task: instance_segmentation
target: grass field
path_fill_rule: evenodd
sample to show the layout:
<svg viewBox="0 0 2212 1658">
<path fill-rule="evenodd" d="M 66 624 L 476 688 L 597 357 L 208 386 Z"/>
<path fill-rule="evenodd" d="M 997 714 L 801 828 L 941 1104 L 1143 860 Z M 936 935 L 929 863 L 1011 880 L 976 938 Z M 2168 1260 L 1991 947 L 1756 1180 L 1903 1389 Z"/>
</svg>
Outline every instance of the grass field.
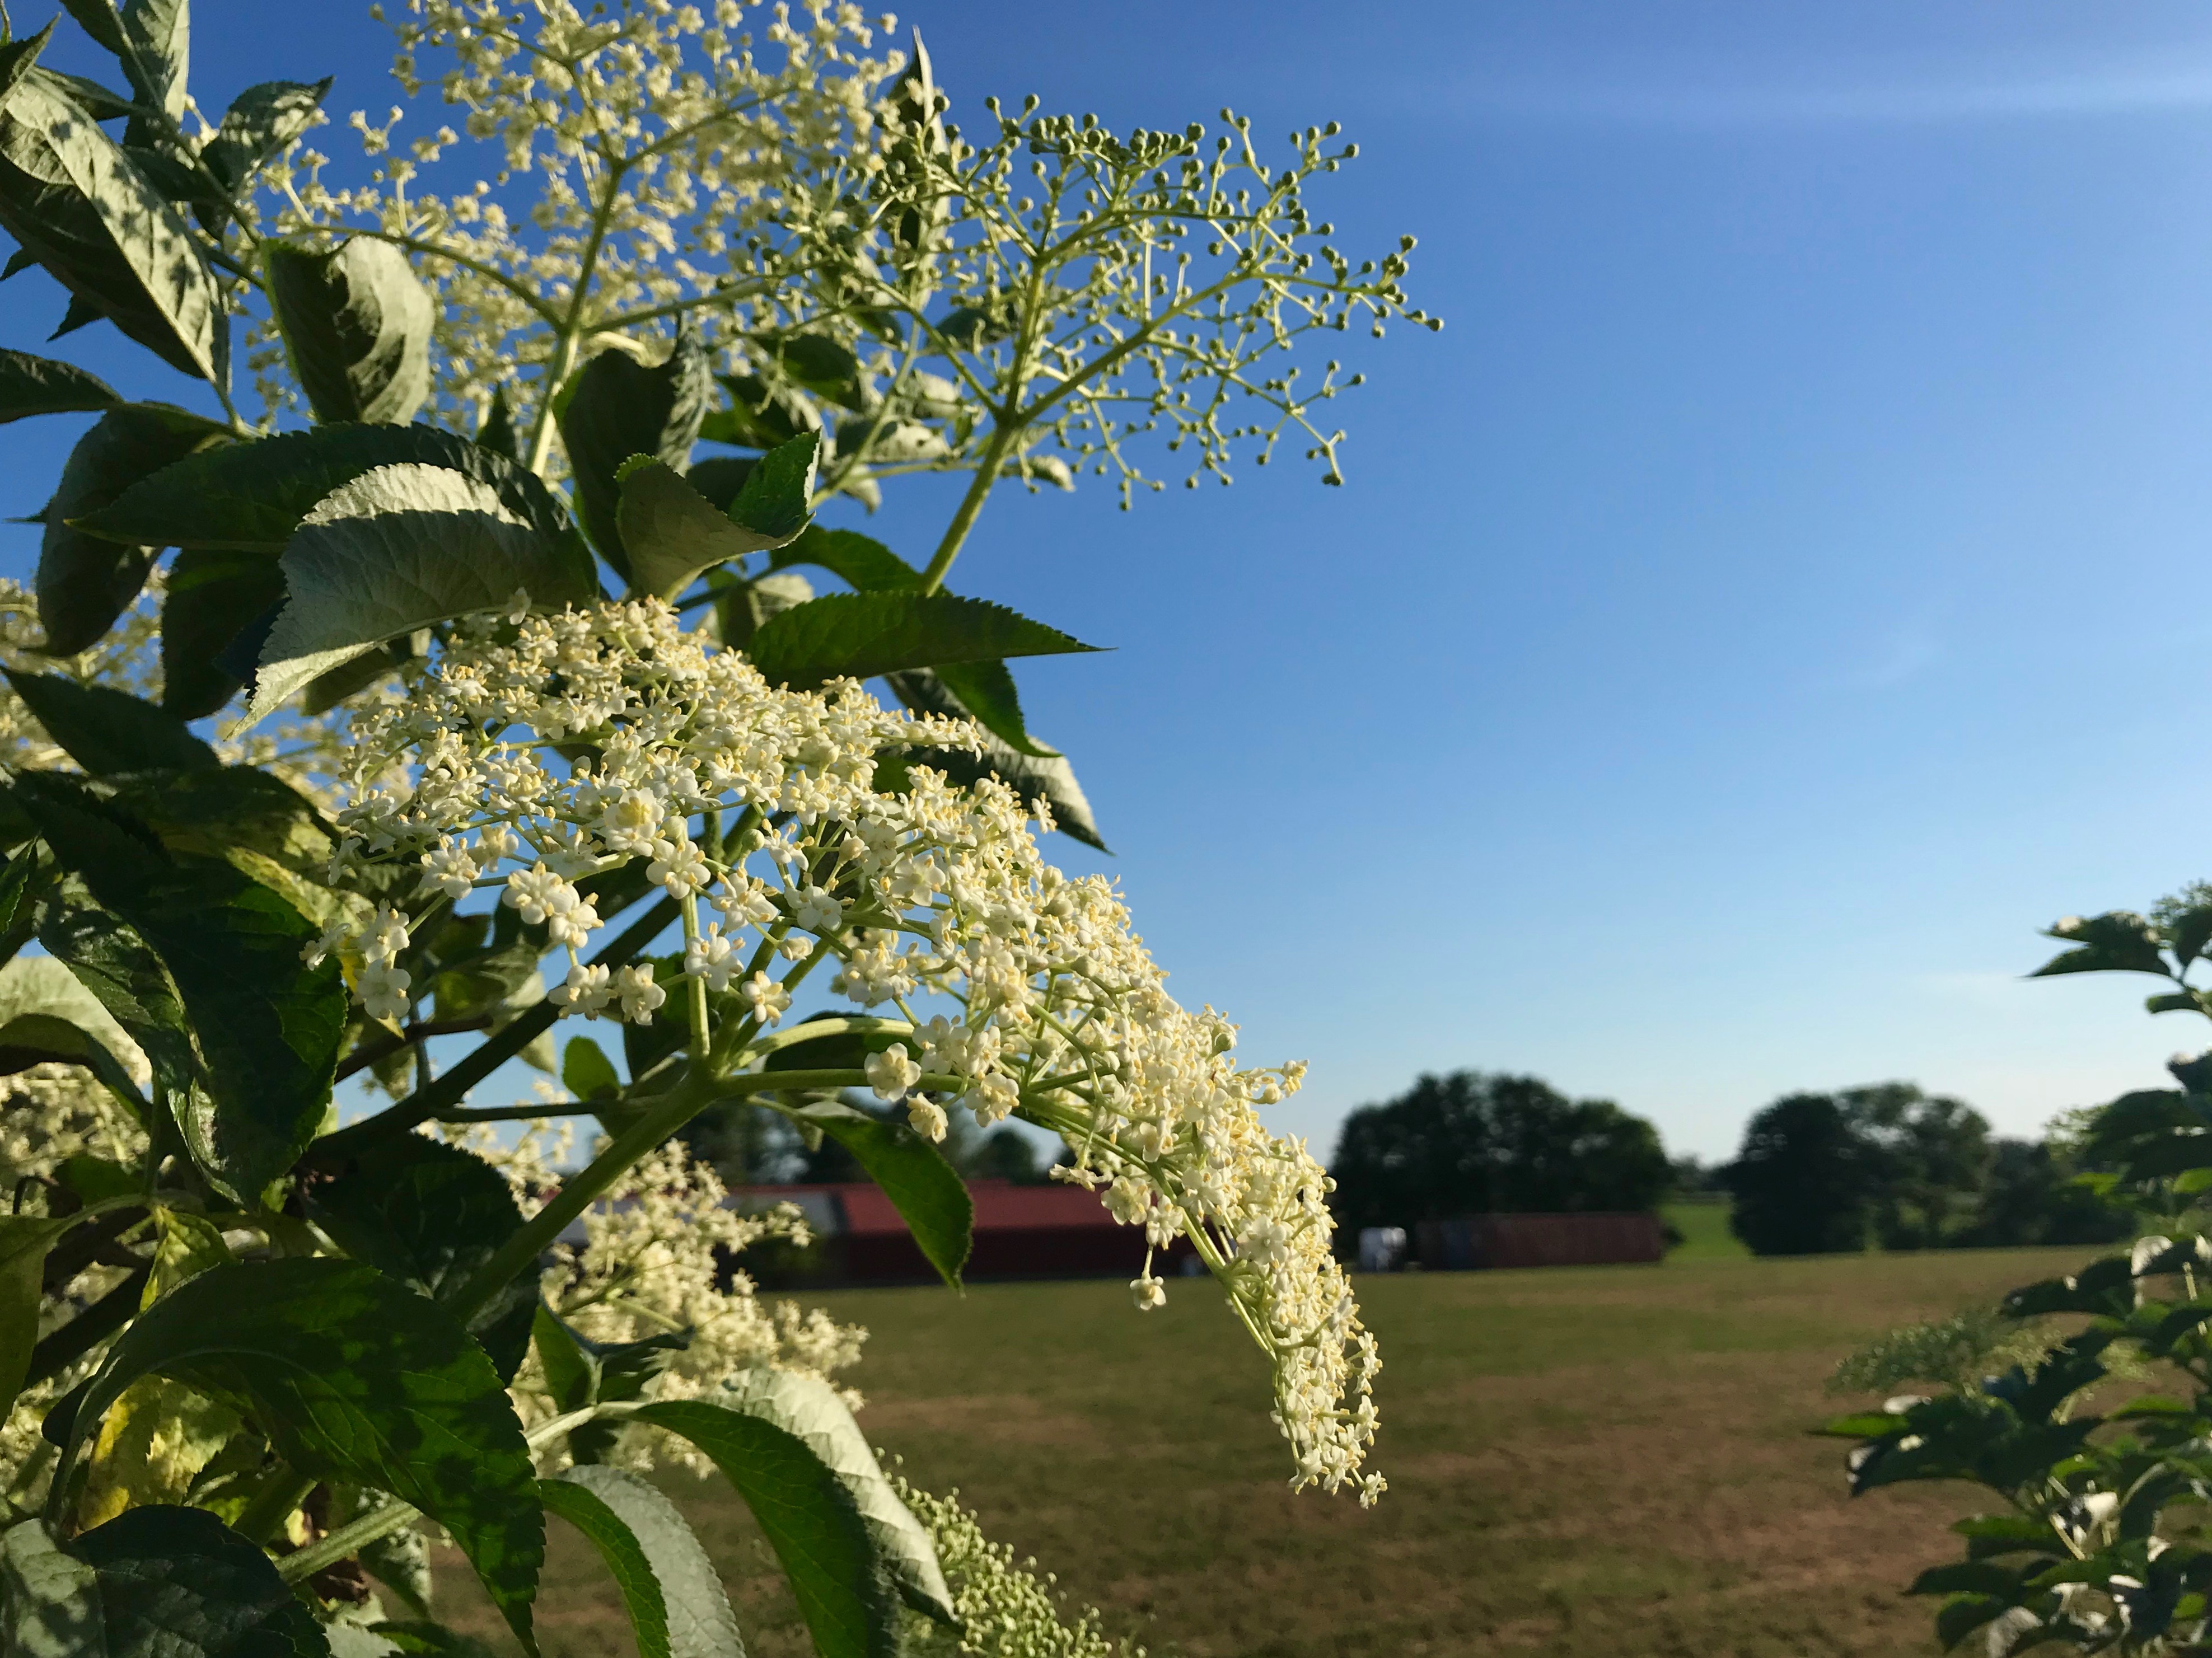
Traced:
<svg viewBox="0 0 2212 1658">
<path fill-rule="evenodd" d="M 1385 1352 L 1379 1456 L 1392 1490 L 1376 1510 L 1281 1488 L 1287 1460 L 1265 1416 L 1265 1368 L 1206 1284 L 1176 1284 L 1163 1312 L 1138 1315 L 1118 1283 L 842 1292 L 821 1299 L 871 1329 L 862 1425 L 925 1486 L 958 1486 L 994 1535 L 1034 1553 L 1073 1593 L 1161 1653 L 1195 1658 L 1601 1653 L 1718 1658 L 1934 1654 L 1929 1603 L 1899 1595 L 1917 1569 L 1953 1556 L 1943 1525 L 1968 1509 L 1969 1492 L 1912 1488 L 1846 1499 L 1840 1442 L 1808 1438 L 1803 1430 L 1839 1407 L 1820 1388 L 1836 1358 L 1869 1334 L 2078 1264 L 2090 1251 L 2069 1250 L 1680 1262 L 1662 1266 L 1367 1277 L 1360 1291 Z M 783 1658 L 807 1649 L 763 1546 L 733 1499 L 685 1475 L 672 1488 L 726 1570 L 754 1658 Z M 602 1658 L 635 1649 L 596 1558 L 556 1522 L 540 1625 L 548 1658 Z M 462 1571 L 444 1573 L 448 1614 L 485 1633 L 491 1621 Z"/>
<path fill-rule="evenodd" d="M 1723 1260 L 1748 1260 L 1751 1254 L 1729 1230 L 1730 1205 L 1724 1201 L 1675 1202 L 1662 1206 L 1662 1218 L 1681 1235 L 1682 1242 L 1668 1252 L 1668 1266 Z"/>
</svg>

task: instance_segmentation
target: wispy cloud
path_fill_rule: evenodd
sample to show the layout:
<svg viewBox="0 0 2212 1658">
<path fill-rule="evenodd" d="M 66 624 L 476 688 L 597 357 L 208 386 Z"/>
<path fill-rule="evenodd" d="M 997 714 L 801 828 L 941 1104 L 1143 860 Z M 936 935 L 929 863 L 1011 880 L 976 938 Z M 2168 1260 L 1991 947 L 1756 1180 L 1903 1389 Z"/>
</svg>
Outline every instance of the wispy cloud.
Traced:
<svg viewBox="0 0 2212 1658">
<path fill-rule="evenodd" d="M 1834 124 L 1917 124 L 2064 117 L 2129 116 L 2212 109 L 2212 62 L 2200 66 L 2143 65 L 2007 78 L 1966 74 L 1854 81 L 1698 79 L 1630 84 L 1528 79 L 1510 82 L 1462 82 L 1444 94 L 1462 115 L 1705 129 Z"/>
</svg>

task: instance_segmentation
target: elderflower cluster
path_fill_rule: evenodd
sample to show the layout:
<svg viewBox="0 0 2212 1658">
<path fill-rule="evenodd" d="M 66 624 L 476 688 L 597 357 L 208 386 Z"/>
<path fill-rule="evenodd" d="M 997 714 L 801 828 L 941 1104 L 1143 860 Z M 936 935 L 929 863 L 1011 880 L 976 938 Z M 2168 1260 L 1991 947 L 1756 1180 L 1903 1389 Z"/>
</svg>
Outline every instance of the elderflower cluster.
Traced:
<svg viewBox="0 0 2212 1658">
<path fill-rule="evenodd" d="M 1062 1622 L 1063 1593 L 1053 1574 L 1036 1575 L 1035 1560 L 1018 1561 L 1012 1546 L 991 1541 L 954 1491 L 935 1497 L 893 1473 L 890 1482 L 908 1509 L 928 1533 L 953 1597 L 957 1630 L 915 1618 L 909 1649 L 927 1658 L 958 1653 L 963 1658 L 1145 1658 L 1146 1649 L 1126 1638 L 1110 1640 L 1103 1631 L 1103 1618 L 1096 1607 L 1084 1607 L 1071 1624 Z"/>
<path fill-rule="evenodd" d="M 695 1048 L 742 1067 L 797 1032 L 771 1035 L 796 988 L 817 972 L 878 1037 L 863 1076 L 879 1099 L 903 1103 L 919 1132 L 940 1138 L 951 1107 L 988 1126 L 1014 1113 L 1065 1138 L 1075 1157 L 1062 1176 L 1098 1192 L 1116 1221 L 1143 1228 L 1154 1249 L 1188 1236 L 1273 1364 L 1276 1418 L 1297 1461 L 1294 1483 L 1380 1494 L 1381 1476 L 1361 1472 L 1376 1424 L 1370 1389 L 1380 1360 L 1331 1248 L 1327 1175 L 1300 1140 L 1269 1135 L 1256 1111 L 1297 1088 L 1304 1066 L 1237 1070 L 1230 1022 L 1176 1005 L 1109 881 L 1069 878 L 1043 861 L 1018 796 L 994 778 L 962 789 L 920 762 L 930 747 L 973 744 L 972 726 L 887 713 L 850 681 L 809 693 L 772 688 L 743 656 L 682 631 L 668 606 L 647 599 L 469 626 L 406 694 L 361 714 L 337 861 L 419 865 L 416 905 L 441 902 L 464 881 L 542 918 L 572 1013 L 608 1011 L 586 952 L 605 921 L 575 883 L 640 862 L 681 914 L 687 944 L 682 972 Z M 882 757 L 908 749 L 903 793 L 876 787 Z M 1159 1305 L 1165 1286 L 1147 1269 L 1132 1288 L 1139 1308 Z M 372 940 L 359 931 L 329 945 L 365 966 Z"/>
<path fill-rule="evenodd" d="M 404 248 L 440 289 L 441 410 L 479 415 L 503 389 L 511 415 L 524 415 L 537 378 L 515 372 L 569 349 L 635 349 L 619 332 L 707 300 L 726 307 L 776 286 L 757 258 L 760 227 L 771 223 L 793 170 L 836 173 L 843 158 L 866 155 L 880 85 L 904 60 L 867 55 L 880 27 L 851 3 L 816 3 L 795 16 L 789 4 L 622 0 L 586 12 L 560 0 L 410 0 L 394 16 L 394 76 L 410 100 L 433 87 L 451 118 L 410 138 L 404 109 L 350 117 L 373 174 L 357 187 L 325 182 L 328 155 L 301 147 L 264 173 L 281 232 L 323 237 L 368 230 Z M 281 347 L 272 334 L 258 341 L 252 361 L 264 399 L 284 400 Z M 514 180 L 535 179 L 537 200 L 516 207 Z"/>
<path fill-rule="evenodd" d="M 784 1204 L 761 1214 L 741 1214 L 725 1206 L 726 1190 L 714 1169 L 672 1141 L 636 1163 L 549 1253 L 540 1289 L 544 1306 L 580 1336 L 609 1345 L 680 1333 L 686 1339 L 647 1389 L 653 1399 L 702 1397 L 745 1369 L 767 1365 L 828 1379 L 858 1362 L 866 1332 L 788 1301 L 763 1304 L 750 1278 L 732 1265 L 739 1252 L 763 1242 L 781 1239 L 802 1247 L 810 1240 L 797 1207 Z M 533 1213 L 561 1183 L 557 1169 L 568 1159 L 569 1133 L 540 1121 L 512 1145 L 501 1146 L 485 1129 L 457 1139 L 506 1174 L 526 1213 Z M 630 1426 L 617 1445 L 617 1461 L 643 1472 L 665 1456 L 705 1477 L 714 1466 L 685 1440 Z M 533 1348 L 512 1386 L 519 1412 L 529 1426 L 558 1415 Z M 864 1403 L 856 1390 L 840 1389 L 854 1409 Z"/>
</svg>

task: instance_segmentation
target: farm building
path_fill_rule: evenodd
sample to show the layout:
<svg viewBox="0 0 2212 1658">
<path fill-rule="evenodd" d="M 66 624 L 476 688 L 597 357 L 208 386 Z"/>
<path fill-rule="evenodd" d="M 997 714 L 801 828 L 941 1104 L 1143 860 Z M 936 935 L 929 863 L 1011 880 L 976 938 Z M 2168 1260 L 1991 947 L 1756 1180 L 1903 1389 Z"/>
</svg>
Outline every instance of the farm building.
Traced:
<svg viewBox="0 0 2212 1658">
<path fill-rule="evenodd" d="M 1145 1265 L 1146 1244 L 1142 1228 L 1116 1224 L 1096 1194 L 1066 1184 L 1015 1185 L 1004 1181 L 979 1179 L 966 1182 L 974 1209 L 973 1246 L 963 1277 L 969 1281 L 1098 1277 L 1135 1278 Z M 744 1268 L 767 1285 L 884 1284 L 939 1281 L 895 1206 L 873 1182 L 746 1187 L 732 1192 L 729 1202 L 750 1209 L 788 1200 L 805 1212 L 817 1242 L 806 1252 L 744 1257 Z M 1170 1248 L 1154 1253 L 1153 1271 L 1164 1275 L 1184 1270 L 1183 1259 L 1196 1260 L 1188 1242 L 1178 1238 Z"/>
</svg>

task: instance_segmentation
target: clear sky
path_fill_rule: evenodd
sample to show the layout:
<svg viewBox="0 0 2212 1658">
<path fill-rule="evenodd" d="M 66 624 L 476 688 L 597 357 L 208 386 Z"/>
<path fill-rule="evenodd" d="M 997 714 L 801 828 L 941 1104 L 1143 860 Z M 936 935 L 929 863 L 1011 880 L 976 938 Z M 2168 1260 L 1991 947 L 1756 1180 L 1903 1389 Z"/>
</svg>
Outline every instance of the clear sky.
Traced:
<svg viewBox="0 0 2212 1658">
<path fill-rule="evenodd" d="M 960 118 L 991 91 L 1129 125 L 1175 127 L 1233 104 L 1265 131 L 1339 118 L 1364 155 L 1310 198 L 1355 254 L 1419 235 L 1411 290 L 1448 328 L 1346 353 L 1370 385 L 1335 406 L 1352 434 L 1340 491 L 1291 465 L 1119 513 L 1107 492 L 994 499 L 954 581 L 1118 651 L 1022 669 L 1033 725 L 1073 756 L 1118 856 L 1098 861 L 1063 840 L 1066 863 L 1118 873 L 1178 996 L 1238 1017 L 1252 1059 L 1310 1058 L 1309 1090 L 1276 1114 L 1327 1151 L 1341 1114 L 1436 1068 L 1528 1070 L 1653 1117 L 1674 1150 L 1726 1156 L 1747 1114 L 1778 1092 L 1902 1077 L 1968 1098 L 2007 1133 L 2161 1078 L 2164 1055 L 2212 1037 L 2138 1011 L 2148 981 L 2020 981 L 2052 948 L 2034 930 L 2064 913 L 2137 906 L 2211 869 L 2201 694 L 2212 613 L 2212 12 L 2185 4 L 1468 4 L 938 0 L 915 11 Z M 348 0 L 201 0 L 194 82 L 204 102 L 258 79 L 337 73 L 333 110 L 387 105 L 382 38 Z M 60 420 L 9 428 L 0 511 L 34 511 L 75 428 Z M 0 289 L 0 342 L 36 349 L 62 301 L 35 273 Z M 944 501 L 926 490 L 871 526 L 909 553 L 933 539 Z M 137 360 L 102 324 L 55 348 L 104 372 Z M 0 568 L 27 574 L 35 540 L 10 525 Z M 179 398 L 185 383 L 156 368 L 133 389 Z"/>
</svg>

